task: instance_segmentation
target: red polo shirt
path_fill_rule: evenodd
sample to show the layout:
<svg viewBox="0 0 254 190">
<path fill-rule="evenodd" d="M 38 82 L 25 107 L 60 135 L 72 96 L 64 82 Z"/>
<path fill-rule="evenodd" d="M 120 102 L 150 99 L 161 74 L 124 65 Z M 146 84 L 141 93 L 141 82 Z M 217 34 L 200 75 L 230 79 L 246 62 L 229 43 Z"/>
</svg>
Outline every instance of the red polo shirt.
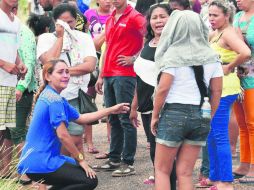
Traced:
<svg viewBox="0 0 254 190">
<path fill-rule="evenodd" d="M 117 62 L 117 58 L 119 55 L 130 56 L 136 55 L 141 49 L 143 45 L 143 36 L 145 32 L 145 18 L 138 12 L 129 5 L 128 5 L 123 13 L 120 17 L 116 23 L 115 18 L 116 11 L 113 11 L 112 15 L 108 19 L 106 23 L 106 38 L 107 50 L 105 56 L 105 60 L 102 75 L 103 77 L 122 76 L 130 76 L 135 77 L 136 75 L 134 71 L 133 66 L 119 66 Z"/>
</svg>

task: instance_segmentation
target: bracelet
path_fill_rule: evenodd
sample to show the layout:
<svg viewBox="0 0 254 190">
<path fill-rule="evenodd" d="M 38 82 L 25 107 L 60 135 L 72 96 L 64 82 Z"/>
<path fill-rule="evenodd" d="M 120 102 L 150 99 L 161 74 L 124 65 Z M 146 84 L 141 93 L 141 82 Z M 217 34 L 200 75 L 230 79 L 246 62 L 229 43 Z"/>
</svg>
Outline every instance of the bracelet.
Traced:
<svg viewBox="0 0 254 190">
<path fill-rule="evenodd" d="M 132 63 L 134 63 L 137 58 L 138 57 L 134 55 L 133 57 L 132 55 Z"/>
</svg>

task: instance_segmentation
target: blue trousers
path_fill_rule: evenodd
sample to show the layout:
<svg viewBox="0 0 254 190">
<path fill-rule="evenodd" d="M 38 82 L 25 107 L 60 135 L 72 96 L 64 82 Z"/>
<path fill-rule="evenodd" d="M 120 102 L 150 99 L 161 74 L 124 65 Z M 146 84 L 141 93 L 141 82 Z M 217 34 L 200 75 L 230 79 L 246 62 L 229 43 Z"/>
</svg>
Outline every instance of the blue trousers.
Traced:
<svg viewBox="0 0 254 190">
<path fill-rule="evenodd" d="M 111 125 L 111 135 L 110 148 L 109 159 L 114 162 L 121 162 L 121 155 L 123 162 L 129 165 L 133 165 L 134 161 L 134 157 L 136 152 L 137 140 L 137 130 L 132 124 L 129 118 L 129 113 L 125 114 L 111 115 L 109 117 L 109 122 Z M 131 103 L 133 99 L 136 82 L 136 77 L 122 77 L 104 77 L 104 99 L 106 107 L 110 107 L 115 105 L 119 103 Z"/>
<path fill-rule="evenodd" d="M 211 128 L 210 132 L 208 136 L 208 146 L 210 166 L 210 172 L 209 176 L 210 180 L 214 181 L 231 182 L 233 181 L 232 170 L 232 160 L 231 153 L 230 144 L 229 140 L 228 127 L 230 116 L 230 109 L 232 105 L 237 98 L 238 94 L 234 95 L 231 95 L 221 98 L 219 106 L 211 122 Z"/>
</svg>

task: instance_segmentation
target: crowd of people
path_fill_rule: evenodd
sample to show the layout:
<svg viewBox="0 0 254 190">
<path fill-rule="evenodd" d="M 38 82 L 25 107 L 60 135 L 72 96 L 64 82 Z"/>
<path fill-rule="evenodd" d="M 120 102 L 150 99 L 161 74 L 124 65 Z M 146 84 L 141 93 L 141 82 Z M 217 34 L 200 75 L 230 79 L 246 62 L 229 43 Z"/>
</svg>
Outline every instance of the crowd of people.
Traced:
<svg viewBox="0 0 254 190">
<path fill-rule="evenodd" d="M 68 190 L 95 189 L 99 180 L 96 175 L 96 171 L 111 171 L 112 177 L 122 177 L 137 174 L 134 165 L 137 146 L 137 129 L 141 124 L 138 115 L 140 113 L 154 172 L 154 175 L 144 180 L 144 184 L 154 185 L 156 190 L 189 190 L 206 187 L 212 190 L 233 190 L 233 181 L 237 179 L 240 183 L 254 183 L 254 32 L 254 0 L 139 0 L 135 1 L 119 0 L 96 0 L 96 8 L 90 8 L 75 0 L 28 0 L 29 14 L 26 25 L 18 17 L 18 0 L 0 0 L 0 99 L 0 139 L 1 179 L 11 179 L 10 169 L 13 152 L 17 150 L 19 158 L 18 168 L 18 182 L 24 185 L 40 181 L 39 190 L 51 189 Z M 108 160 L 98 165 L 90 166 L 85 159 L 85 152 L 92 154 L 99 153 L 93 141 L 92 127 L 101 119 L 106 119 L 109 146 L 108 151 L 98 154 L 95 158 Z M 199 154 L 202 149 L 202 164 L 200 170 L 199 183 L 194 185 L 192 179 L 194 167 Z M 231 158 L 235 156 L 238 133 L 240 138 L 240 165 L 233 171 Z M 99 111 L 96 105 L 96 94 L 103 95 L 104 108 Z M 208 117 L 204 118 L 202 110 L 205 99 L 209 100 L 210 110 Z M 87 143 L 87 151 L 84 150 L 84 143 Z"/>
</svg>

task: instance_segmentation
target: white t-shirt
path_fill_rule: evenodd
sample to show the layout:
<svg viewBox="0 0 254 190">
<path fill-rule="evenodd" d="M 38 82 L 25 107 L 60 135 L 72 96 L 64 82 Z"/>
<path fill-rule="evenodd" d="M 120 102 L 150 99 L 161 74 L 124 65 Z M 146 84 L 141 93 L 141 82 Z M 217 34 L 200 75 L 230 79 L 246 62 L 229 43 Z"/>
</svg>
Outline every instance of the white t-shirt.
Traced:
<svg viewBox="0 0 254 190">
<path fill-rule="evenodd" d="M 177 103 L 186 104 L 199 105 L 200 103 L 200 99 L 201 97 L 199 89 L 195 79 L 195 75 L 193 69 L 190 67 L 181 67 L 177 68 L 168 68 L 162 72 L 167 73 L 175 77 L 174 78 L 172 85 L 166 98 L 166 103 Z M 208 64 L 204 65 L 204 77 L 206 85 L 209 86 L 211 77 L 212 78 L 221 77 L 223 76 L 223 72 L 222 67 L 220 62 L 216 62 L 218 63 Z"/>
<path fill-rule="evenodd" d="M 68 66 L 75 66 L 76 65 L 82 63 L 83 59 L 86 57 L 91 56 L 97 58 L 96 53 L 95 47 L 92 38 L 87 34 L 76 30 L 74 31 L 73 31 L 78 40 L 77 48 L 78 50 L 78 55 L 74 55 L 74 51 L 70 50 L 69 54 L 71 58 L 71 65 L 70 64 L 66 53 L 61 53 L 60 58 L 61 59 L 65 60 Z M 78 97 L 78 91 L 80 88 L 85 92 L 87 92 L 87 87 L 90 80 L 90 74 L 85 74 L 87 75 L 77 76 L 72 76 L 66 89 L 62 91 L 61 95 L 67 99 L 68 100 L 70 100 Z M 55 35 L 52 33 L 45 33 L 41 35 L 40 35 L 38 39 L 37 48 L 37 60 L 44 53 L 48 51 L 53 45 L 57 39 Z M 78 60 L 73 60 L 72 57 L 78 57 Z"/>
<path fill-rule="evenodd" d="M 0 59 L 10 63 L 16 64 L 15 63 L 17 56 L 18 45 L 19 45 L 18 35 L 20 28 L 21 24 L 20 20 L 16 17 L 14 15 L 14 19 L 12 22 L 9 18 L 6 14 L 6 13 L 1 10 L 3 9 L 0 9 L 0 48 L 1 46 L 0 55 Z M 4 70 L 0 68 L 0 86 L 4 86 L 15 87 L 17 83 L 17 76 L 12 74 L 10 74 Z"/>
</svg>

